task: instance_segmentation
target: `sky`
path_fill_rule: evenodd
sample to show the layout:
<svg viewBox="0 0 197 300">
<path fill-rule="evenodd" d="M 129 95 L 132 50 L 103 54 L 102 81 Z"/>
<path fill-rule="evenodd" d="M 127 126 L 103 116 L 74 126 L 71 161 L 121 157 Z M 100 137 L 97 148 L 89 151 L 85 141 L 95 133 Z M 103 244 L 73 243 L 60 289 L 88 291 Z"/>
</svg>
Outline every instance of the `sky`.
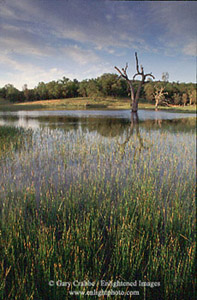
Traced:
<svg viewBox="0 0 197 300">
<path fill-rule="evenodd" d="M 99 0 L 0 0 L 0 88 L 9 83 L 21 90 L 24 84 L 33 89 L 40 81 L 47 82 L 60 79 L 64 76 L 68 78 L 81 80 L 98 77 L 105 73 L 117 73 L 113 66 L 121 68 L 128 64 L 128 73 L 131 78 L 135 72 L 135 52 L 138 52 L 139 64 L 143 65 L 145 73 L 153 73 L 157 80 L 161 80 L 163 72 L 169 72 L 169 81 L 190 82 L 196 82 L 196 64 L 197 42 L 196 34 L 197 22 L 197 1 L 121 1 Z"/>
</svg>

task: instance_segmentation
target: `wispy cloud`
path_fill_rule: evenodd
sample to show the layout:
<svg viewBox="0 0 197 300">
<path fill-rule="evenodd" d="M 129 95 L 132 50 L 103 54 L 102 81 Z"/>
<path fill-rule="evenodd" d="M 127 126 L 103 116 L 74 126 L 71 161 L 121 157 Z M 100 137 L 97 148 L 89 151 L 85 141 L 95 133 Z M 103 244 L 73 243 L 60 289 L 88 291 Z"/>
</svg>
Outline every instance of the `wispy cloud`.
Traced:
<svg viewBox="0 0 197 300">
<path fill-rule="evenodd" d="M 60 52 L 71 58 L 71 59 L 77 63 L 81 64 L 79 65 L 84 65 L 88 63 L 96 63 L 99 59 L 99 58 L 93 51 L 89 50 L 81 49 L 79 46 L 75 45 L 74 46 L 70 46 L 66 47 L 60 49 Z"/>
<path fill-rule="evenodd" d="M 189 42 L 183 49 L 183 53 L 187 55 L 196 56 L 197 56 L 197 40 L 193 40 Z"/>
<path fill-rule="evenodd" d="M 65 71 L 63 69 L 53 68 L 47 68 L 49 69 L 39 67 L 34 64 L 28 63 L 21 63 L 8 57 L 7 55 L 0 55 L 0 60 L 3 60 L 7 67 L 7 71 L 4 73 L 3 80 L 0 76 L 0 85 L 4 85 L 8 83 L 14 84 L 16 86 L 21 89 L 24 84 L 24 83 L 28 83 L 29 87 L 32 88 L 38 84 L 38 82 L 42 81 L 47 82 L 51 80 L 56 80 L 63 77 L 65 75 Z M 71 79 L 73 76 L 73 74 L 69 74 L 72 76 Z"/>
<path fill-rule="evenodd" d="M 193 47 L 195 44 L 197 35 L 196 31 L 197 21 L 196 16 L 197 10 L 197 6 L 195 2 L 173 2 L 168 5 L 164 2 L 154 3 L 150 2 L 150 8 L 149 12 L 151 19 L 154 24 L 158 24 L 161 34 L 158 38 L 158 40 L 162 46 L 165 52 L 171 55 L 175 55 L 175 52 L 180 54 L 193 55 L 194 51 Z M 190 51 L 184 51 L 189 47 Z"/>
<path fill-rule="evenodd" d="M 1 55 L 0 60 L 1 68 L 10 79 L 15 77 L 8 71 L 13 70 L 13 74 L 21 72 L 20 78 L 27 79 L 32 86 L 36 80 L 49 80 L 52 76 L 56 77 L 63 75 L 79 78 L 83 76 L 93 77 L 103 72 L 110 72 L 115 64 L 122 66 L 129 60 L 134 52 L 138 51 L 141 56 L 145 56 L 152 66 L 155 59 L 161 58 L 155 65 L 159 70 L 161 64 L 172 56 L 176 59 L 181 56 L 193 57 L 195 52 L 196 22 L 197 3 L 193 2 L 175 2 L 143 1 L 101 1 L 84 0 L 66 1 L 58 0 L 54 1 L 48 0 L 24 0 L 16 1 L 6 0 L 1 4 L 0 15 L 0 49 Z"/>
</svg>

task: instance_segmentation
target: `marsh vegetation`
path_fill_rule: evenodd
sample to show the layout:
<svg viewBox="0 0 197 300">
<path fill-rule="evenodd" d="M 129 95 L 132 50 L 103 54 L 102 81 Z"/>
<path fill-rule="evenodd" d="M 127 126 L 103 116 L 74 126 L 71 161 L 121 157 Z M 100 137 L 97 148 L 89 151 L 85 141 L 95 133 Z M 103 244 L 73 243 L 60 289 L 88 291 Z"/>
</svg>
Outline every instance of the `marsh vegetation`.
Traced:
<svg viewBox="0 0 197 300">
<path fill-rule="evenodd" d="M 149 116 L 133 128 L 122 110 L 120 115 L 102 116 L 96 115 L 68 115 L 51 112 L 36 112 L 8 114 L 0 114 L 1 155 L 0 160 L 0 185 L 1 211 L 0 220 L 1 290 L 0 295 L 1 299 L 69 299 L 69 291 L 100 290 L 99 280 L 160 282 L 160 287 L 135 287 L 140 293 L 139 299 L 178 299 L 194 299 L 195 222 L 195 118 L 171 118 L 163 116 L 158 119 Z M 78 287 L 72 286 L 68 288 L 48 285 L 50 280 L 68 282 L 88 280 L 99 283 L 94 287 Z M 90 299 L 79 295 L 77 299 Z M 117 289 L 128 290 L 124 287 Z M 109 286 L 103 290 L 110 290 Z M 4 156 L 6 148 L 8 153 Z"/>
</svg>

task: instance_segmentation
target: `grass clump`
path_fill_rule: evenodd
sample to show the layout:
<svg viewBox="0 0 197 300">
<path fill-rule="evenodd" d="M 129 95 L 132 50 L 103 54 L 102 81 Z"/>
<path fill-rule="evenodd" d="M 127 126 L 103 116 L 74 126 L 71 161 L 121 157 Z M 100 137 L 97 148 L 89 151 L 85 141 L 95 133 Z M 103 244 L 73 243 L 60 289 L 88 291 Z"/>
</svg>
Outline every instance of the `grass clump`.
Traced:
<svg viewBox="0 0 197 300">
<path fill-rule="evenodd" d="M 26 137 L 30 138 L 31 136 L 31 130 L 27 131 L 24 130 L 26 129 L 9 126 L 0 126 L 0 160 L 4 159 L 10 155 L 17 152 L 18 151 L 20 151 L 20 149 L 24 148 L 25 144 L 25 137 L 28 138 Z"/>
<path fill-rule="evenodd" d="M 0 194 L 1 200 L 0 236 L 1 274 L 1 299 L 73 299 L 72 291 L 86 292 L 92 290 L 104 290 L 139 291 L 139 299 L 164 299 L 192 299 L 194 295 L 195 224 L 195 214 L 193 208 L 195 204 L 194 132 L 176 133 L 140 130 L 140 136 L 134 132 L 127 144 L 122 147 L 126 132 L 119 137 L 106 138 L 96 133 L 81 129 L 66 131 L 58 129 L 52 130 L 44 128 L 33 132 L 30 139 L 26 139 L 27 146 L 19 156 L 16 152 L 7 162 L 1 162 L 0 184 L 4 188 Z M 137 282 L 137 287 L 119 287 L 101 286 L 101 280 L 108 281 Z M 73 281 L 86 281 L 95 282 L 95 286 L 74 286 Z M 160 285 L 154 288 L 141 286 L 139 282 L 156 282 Z M 72 283 L 69 287 L 60 287 L 55 284 L 59 280 Z M 90 296 L 80 295 L 77 299 L 91 299 Z M 55 283 L 53 287 L 48 284 L 51 280 Z M 15 177 L 9 176 L 12 169 Z M 122 299 L 120 295 L 114 299 Z M 189 153 L 191 159 L 187 159 Z"/>
</svg>

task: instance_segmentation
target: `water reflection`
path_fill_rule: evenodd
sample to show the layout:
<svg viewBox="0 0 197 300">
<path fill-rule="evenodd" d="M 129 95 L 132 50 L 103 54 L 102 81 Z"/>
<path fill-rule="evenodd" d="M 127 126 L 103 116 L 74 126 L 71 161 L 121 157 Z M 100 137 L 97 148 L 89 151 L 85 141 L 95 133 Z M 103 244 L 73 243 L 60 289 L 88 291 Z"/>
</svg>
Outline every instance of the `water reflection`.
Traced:
<svg viewBox="0 0 197 300">
<path fill-rule="evenodd" d="M 71 188 L 86 188 L 93 185 L 101 191 L 100 199 L 110 190 L 114 196 L 114 201 L 122 196 L 128 187 L 131 194 L 141 189 L 142 184 L 146 181 L 153 196 L 159 199 L 173 199 L 174 192 L 179 188 L 181 197 L 187 196 L 188 182 L 193 186 L 195 174 L 194 170 L 195 160 L 195 118 L 189 118 L 178 119 L 156 118 L 141 120 L 140 114 L 131 116 L 129 110 L 129 115 L 116 117 L 111 115 L 105 117 L 98 115 L 81 116 L 60 114 L 49 114 L 45 112 L 31 112 L 35 114 L 1 114 L 0 121 L 2 125 L 8 125 L 28 127 L 33 128 L 31 138 L 23 143 L 25 147 L 4 160 L 0 161 L 0 190 L 4 193 L 9 190 L 20 193 L 20 191 L 33 189 L 38 206 L 40 200 L 46 193 L 50 195 L 51 189 L 54 194 L 61 192 L 65 196 Z M 150 189 L 154 185 L 154 190 Z M 177 117 L 181 115 L 176 113 Z"/>
<path fill-rule="evenodd" d="M 8 114 L 4 115 L 0 115 L 0 126 L 10 126 L 26 128 L 37 129 L 40 127 L 40 123 L 39 120 L 33 119 L 35 118 L 22 117 L 19 115 L 13 115 Z"/>
<path fill-rule="evenodd" d="M 127 131 L 131 124 L 138 124 L 138 133 L 139 131 L 139 126 L 148 130 L 168 130 L 172 132 L 190 130 L 195 128 L 195 122 L 193 118 L 194 114 L 171 113 L 167 112 L 144 111 L 140 110 L 138 115 L 131 115 L 131 111 L 123 111 L 118 111 L 32 111 L 10 112 L 11 113 L 4 112 L 0 112 L 0 125 L 7 125 L 16 127 L 31 128 L 35 130 L 41 128 L 60 129 L 66 132 L 70 130 L 81 128 L 82 131 L 96 132 L 103 136 L 108 137 L 121 136 L 126 129 Z"/>
<path fill-rule="evenodd" d="M 134 112 L 131 112 L 131 122 L 130 126 L 127 126 L 125 130 L 126 134 L 125 140 L 123 142 L 119 143 L 119 142 L 117 143 L 119 147 L 118 152 L 119 150 L 121 154 L 122 152 L 122 156 L 121 158 L 122 160 L 126 152 L 125 153 L 125 149 L 127 145 L 131 139 L 136 140 L 138 140 L 138 145 L 135 144 L 137 143 L 132 144 L 132 146 L 134 149 L 134 159 L 138 150 L 139 153 L 143 149 L 147 149 L 151 146 L 145 146 L 145 141 L 142 137 L 140 133 L 139 122 L 139 118 L 138 113 Z M 137 139 L 133 139 L 133 136 L 136 135 Z"/>
<path fill-rule="evenodd" d="M 79 118 L 84 117 L 98 117 L 107 118 L 105 117 L 112 118 L 122 118 L 129 119 L 130 121 L 131 114 L 130 110 L 65 110 L 53 111 L 42 110 L 38 111 L 29 111 L 7 112 L 1 112 L 0 110 L 0 119 L 4 114 L 4 116 L 8 115 L 10 116 L 29 117 L 34 118 L 48 116 L 54 116 L 75 117 Z M 139 119 L 142 120 L 146 120 L 165 119 L 186 118 L 191 116 L 195 116 L 195 114 L 193 113 L 177 113 L 165 111 L 145 110 L 140 110 L 138 111 Z"/>
</svg>

